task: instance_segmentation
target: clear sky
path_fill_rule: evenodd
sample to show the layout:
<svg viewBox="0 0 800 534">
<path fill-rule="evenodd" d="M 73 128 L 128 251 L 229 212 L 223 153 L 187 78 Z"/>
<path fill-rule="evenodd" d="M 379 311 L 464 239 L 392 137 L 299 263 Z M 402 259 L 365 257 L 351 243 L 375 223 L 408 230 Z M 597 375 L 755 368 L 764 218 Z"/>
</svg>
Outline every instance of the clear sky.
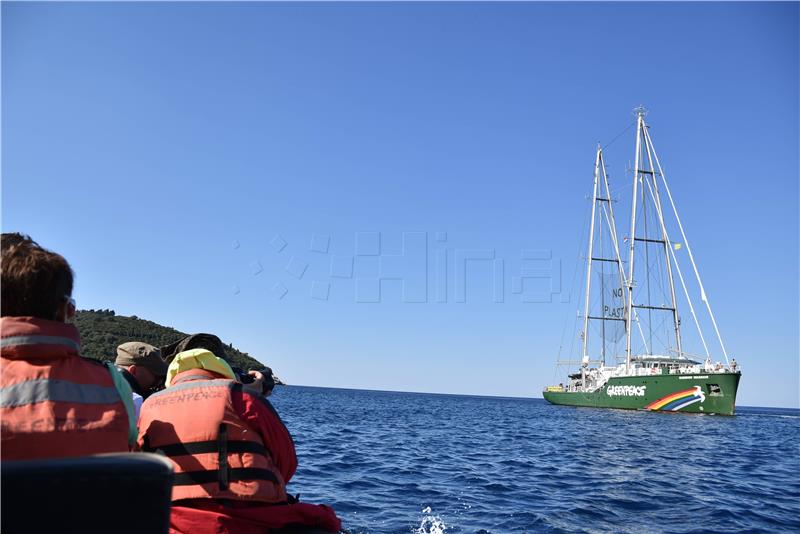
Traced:
<svg viewBox="0 0 800 534">
<path fill-rule="evenodd" d="M 22 231 L 69 258 L 77 274 L 75 295 L 80 308 L 109 308 L 188 331 L 212 331 L 268 364 L 287 382 L 307 385 L 537 397 L 545 384 L 562 381 L 553 362 L 578 341 L 572 328 L 581 288 L 573 283 L 576 260 L 585 253 L 583 238 L 597 142 L 609 143 L 633 121 L 632 108 L 645 104 L 653 138 L 667 173 L 726 345 L 745 370 L 738 403 L 748 405 L 799 406 L 798 362 L 798 3 L 492 4 L 48 3 L 2 3 L 2 231 Z M 631 129 L 608 147 L 608 162 L 618 202 L 620 235 L 628 235 L 627 200 L 634 139 Z"/>
</svg>

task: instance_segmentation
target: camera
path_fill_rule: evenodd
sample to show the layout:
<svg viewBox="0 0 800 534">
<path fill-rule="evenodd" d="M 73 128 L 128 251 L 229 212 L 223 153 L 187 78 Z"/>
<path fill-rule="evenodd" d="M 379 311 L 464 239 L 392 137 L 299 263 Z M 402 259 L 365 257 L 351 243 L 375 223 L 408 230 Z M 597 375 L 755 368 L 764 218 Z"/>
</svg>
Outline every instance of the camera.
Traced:
<svg viewBox="0 0 800 534">
<path fill-rule="evenodd" d="M 261 373 L 264 378 L 262 385 L 262 394 L 267 395 L 274 389 L 275 381 L 271 368 L 267 367 L 260 369 L 253 369 L 246 371 L 238 367 L 230 366 L 239 381 L 244 384 L 250 384 L 255 381 L 255 377 L 249 374 L 249 372 L 256 371 Z"/>
</svg>

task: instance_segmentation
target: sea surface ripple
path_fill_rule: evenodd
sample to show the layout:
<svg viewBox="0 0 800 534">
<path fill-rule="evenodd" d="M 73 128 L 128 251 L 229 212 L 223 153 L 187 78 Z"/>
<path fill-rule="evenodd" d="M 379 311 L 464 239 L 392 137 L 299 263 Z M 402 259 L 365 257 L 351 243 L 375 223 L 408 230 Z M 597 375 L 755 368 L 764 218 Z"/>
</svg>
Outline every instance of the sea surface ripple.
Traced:
<svg viewBox="0 0 800 534">
<path fill-rule="evenodd" d="M 348 530 L 354 533 L 450 533 L 561 532 L 614 533 L 800 532 L 800 410 L 739 407 L 735 417 L 654 413 L 550 406 L 544 400 L 386 392 L 286 386 L 277 388 L 271 400 L 295 439 L 300 467 L 288 487 L 291 493 L 300 493 L 303 501 L 333 504 Z"/>
</svg>

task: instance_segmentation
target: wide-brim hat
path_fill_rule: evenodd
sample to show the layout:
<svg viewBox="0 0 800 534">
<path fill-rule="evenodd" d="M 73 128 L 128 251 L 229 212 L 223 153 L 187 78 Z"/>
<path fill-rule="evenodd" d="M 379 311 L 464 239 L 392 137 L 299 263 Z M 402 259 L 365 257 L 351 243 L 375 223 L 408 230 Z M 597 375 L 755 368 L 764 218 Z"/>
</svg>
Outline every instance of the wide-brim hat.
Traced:
<svg viewBox="0 0 800 534">
<path fill-rule="evenodd" d="M 168 367 L 161 355 L 161 350 L 155 346 L 142 342 L 134 342 L 121 343 L 117 348 L 117 356 L 115 362 L 117 365 L 124 366 L 134 365 L 143 367 L 149 370 L 156 376 L 166 376 Z"/>
</svg>

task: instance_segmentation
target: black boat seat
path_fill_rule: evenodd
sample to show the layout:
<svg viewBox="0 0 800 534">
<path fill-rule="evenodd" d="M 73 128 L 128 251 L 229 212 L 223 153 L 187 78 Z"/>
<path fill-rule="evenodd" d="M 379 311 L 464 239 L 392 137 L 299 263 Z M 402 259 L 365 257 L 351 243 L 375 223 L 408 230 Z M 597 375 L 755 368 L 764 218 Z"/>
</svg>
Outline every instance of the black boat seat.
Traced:
<svg viewBox="0 0 800 534">
<path fill-rule="evenodd" d="M 168 533 L 173 469 L 170 461 L 155 454 L 141 453 L 122 453 L 59 459 L 15 461 L 3 461 L 0 465 L 0 530 L 5 534 L 125 533 L 150 534 Z"/>
</svg>

